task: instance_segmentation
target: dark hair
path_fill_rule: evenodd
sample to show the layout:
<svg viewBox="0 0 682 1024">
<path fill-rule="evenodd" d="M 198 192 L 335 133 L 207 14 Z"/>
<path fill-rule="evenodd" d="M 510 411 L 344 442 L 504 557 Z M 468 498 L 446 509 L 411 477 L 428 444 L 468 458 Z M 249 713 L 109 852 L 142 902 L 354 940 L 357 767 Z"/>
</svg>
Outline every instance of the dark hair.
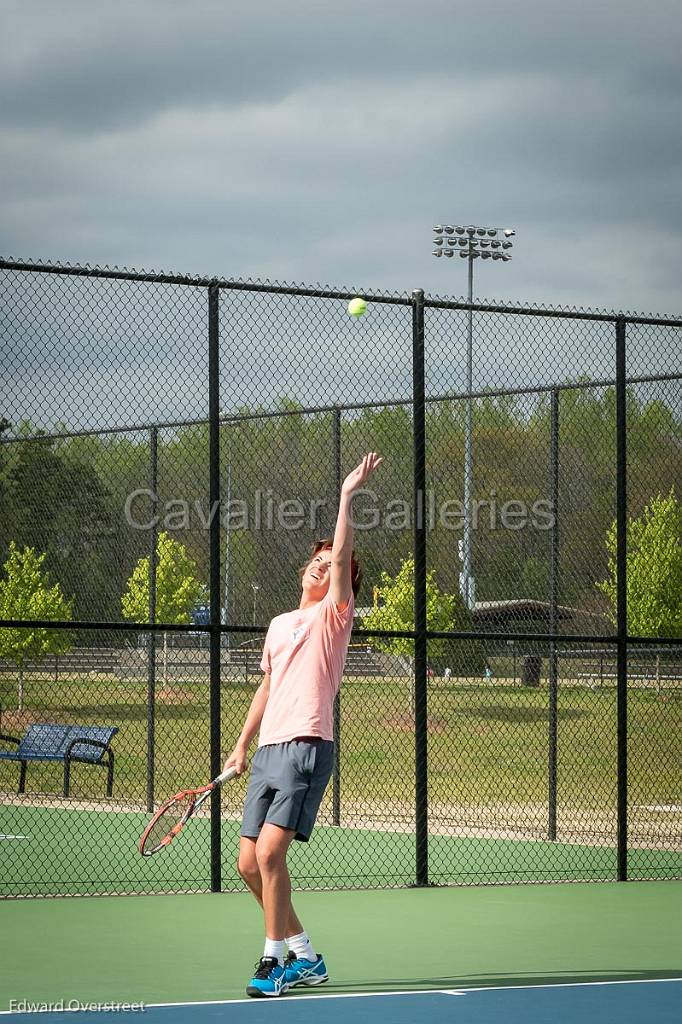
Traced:
<svg viewBox="0 0 682 1024">
<path fill-rule="evenodd" d="M 354 550 L 351 554 L 351 583 L 354 597 L 356 598 L 362 581 L 362 568 L 356 558 Z M 298 570 L 300 580 L 312 560 L 319 551 L 333 548 L 333 538 L 325 538 L 314 542 L 309 560 Z"/>
</svg>

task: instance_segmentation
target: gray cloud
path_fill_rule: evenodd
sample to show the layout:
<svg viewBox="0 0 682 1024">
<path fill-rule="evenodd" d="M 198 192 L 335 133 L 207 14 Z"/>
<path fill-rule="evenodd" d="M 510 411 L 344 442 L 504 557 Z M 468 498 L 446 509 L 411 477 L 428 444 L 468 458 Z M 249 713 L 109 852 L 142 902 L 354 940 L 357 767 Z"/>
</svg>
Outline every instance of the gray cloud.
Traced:
<svg viewBox="0 0 682 1024">
<path fill-rule="evenodd" d="M 465 267 L 430 257 L 430 226 L 446 219 L 515 226 L 519 236 L 513 263 L 477 268 L 476 294 L 560 303 L 678 312 L 682 243 L 679 183 L 682 164 L 680 123 L 682 21 L 677 0 L 662 0 L 650 6 L 624 0 L 563 5 L 537 0 L 483 2 L 475 7 L 451 0 L 343 4 L 258 2 L 238 7 L 213 0 L 103 4 L 70 0 L 61 4 L 4 3 L 0 67 L 3 186 L 0 202 L 1 249 L 13 255 L 406 290 L 419 285 L 437 293 L 462 293 Z"/>
<path fill-rule="evenodd" d="M 60 4 L 7 2 L 1 84 L 8 99 L 4 115 L 19 122 L 60 123 L 81 131 L 138 121 L 178 105 L 213 102 L 232 105 L 284 96 L 311 82 L 410 80 L 435 73 L 476 84 L 494 75 L 549 73 L 564 80 L 568 88 L 583 75 L 618 76 L 625 83 L 647 79 L 654 95 L 679 95 L 679 7 L 674 0 L 658 0 L 650 9 L 633 0 L 608 0 L 597 5 L 580 1 L 570 6 L 538 0 L 484 2 L 475 7 L 451 0 L 427 0 L 419 8 L 392 0 L 348 0 L 342 8 L 310 0 L 284 5 L 276 0 L 262 0 L 235 8 L 220 0 L 200 0 L 192 5 L 176 0 L 150 0 L 103 5 L 86 0 L 69 0 Z"/>
</svg>

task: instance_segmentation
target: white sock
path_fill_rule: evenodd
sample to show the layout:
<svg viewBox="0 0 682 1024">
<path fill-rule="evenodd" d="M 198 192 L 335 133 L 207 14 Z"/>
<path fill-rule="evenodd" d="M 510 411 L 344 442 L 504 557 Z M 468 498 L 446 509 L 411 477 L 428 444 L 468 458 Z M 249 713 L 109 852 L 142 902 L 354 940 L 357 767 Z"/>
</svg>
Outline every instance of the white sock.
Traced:
<svg viewBox="0 0 682 1024">
<path fill-rule="evenodd" d="M 314 962 L 317 960 L 317 956 L 311 944 L 307 933 L 304 931 L 297 935 L 289 937 L 286 940 L 289 949 L 294 952 L 297 958 L 304 959 Z"/>
<path fill-rule="evenodd" d="M 280 966 L 283 965 L 284 959 L 284 954 L 285 940 L 274 940 L 266 937 L 263 956 L 266 957 L 273 957 L 277 959 Z"/>
</svg>

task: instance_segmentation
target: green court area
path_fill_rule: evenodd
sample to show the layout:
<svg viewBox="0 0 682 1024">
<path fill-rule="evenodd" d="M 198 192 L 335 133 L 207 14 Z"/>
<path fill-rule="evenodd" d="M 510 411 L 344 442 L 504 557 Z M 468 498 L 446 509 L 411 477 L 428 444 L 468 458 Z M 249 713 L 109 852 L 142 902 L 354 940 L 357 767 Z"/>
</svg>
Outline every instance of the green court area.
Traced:
<svg viewBox="0 0 682 1024">
<path fill-rule="evenodd" d="M 148 816 L 142 811 L 83 810 L 75 808 L 7 805 L 0 809 L 0 849 L 4 858 L 0 893 L 5 895 L 123 893 L 206 891 L 210 888 L 210 847 L 208 818 L 194 820 L 168 848 L 151 858 L 141 858 L 136 845 Z M 431 835 L 428 846 L 430 878 L 433 883 L 484 883 L 512 881 L 607 880 L 616 878 L 616 851 L 612 846 L 542 841 Z M 294 843 L 289 861 L 294 887 L 321 889 L 414 885 L 415 836 L 410 832 L 320 825 L 308 844 Z M 656 879 L 682 873 L 682 853 L 652 849 L 630 849 L 629 867 L 633 877 Z M 224 819 L 222 829 L 222 888 L 243 890 L 235 869 L 239 821 Z"/>
<path fill-rule="evenodd" d="M 304 998 L 377 991 L 404 992 L 433 989 L 682 977 L 682 882 L 644 882 L 366 892 L 310 892 L 297 895 L 296 907 L 317 948 L 324 953 L 331 977 L 323 992 L 311 991 Z M 262 923 L 259 909 L 247 893 L 154 897 L 11 901 L 4 904 L 0 942 L 0 1008 L 7 1009 L 11 1000 L 163 1002 L 244 998 L 244 987 L 262 950 Z M 230 1019 L 230 1007 L 223 1007 L 224 1019 Z"/>
</svg>

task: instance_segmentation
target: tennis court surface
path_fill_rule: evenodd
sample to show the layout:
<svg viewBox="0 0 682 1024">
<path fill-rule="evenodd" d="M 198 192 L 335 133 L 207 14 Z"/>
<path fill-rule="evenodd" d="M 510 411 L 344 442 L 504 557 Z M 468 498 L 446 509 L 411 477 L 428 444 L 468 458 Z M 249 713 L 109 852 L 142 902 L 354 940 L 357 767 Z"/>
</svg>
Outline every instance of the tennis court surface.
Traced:
<svg viewBox="0 0 682 1024">
<path fill-rule="evenodd" d="M 4 1020 L 52 1019 L 64 1019 L 64 1010 L 97 1003 L 101 1008 L 79 1011 L 78 1020 L 95 1022 L 112 1019 L 112 1004 L 144 1004 L 144 1010 L 117 1011 L 152 1024 L 185 1021 L 195 1024 L 218 1020 L 244 1022 L 309 1020 L 403 1022 L 434 1018 L 462 1022 L 581 1022 L 678 1022 L 682 1003 L 682 882 L 649 882 L 298 893 L 296 905 L 318 948 L 324 952 L 332 978 L 322 989 L 290 993 L 276 1000 L 249 1000 L 243 991 L 262 944 L 260 916 L 248 894 L 234 893 L 177 896 L 103 897 L 7 901 L 2 907 L 0 1005 Z"/>
<path fill-rule="evenodd" d="M 323 1019 L 333 1024 L 351 1021 L 408 1024 L 431 1015 L 445 1021 L 455 1020 L 464 1024 L 534 1021 L 581 1021 L 585 1024 L 651 1021 L 677 1023 L 681 1017 L 682 981 L 662 981 L 655 982 L 619 982 L 407 993 L 388 993 L 351 997 L 327 995 L 281 997 L 274 1002 L 252 1001 L 147 1005 L 141 1015 L 146 1024 L 172 1024 L 182 1021 L 198 1024 L 224 1020 L 255 1024 L 266 1021 L 299 1022 L 303 1024 Z M 96 1022 L 111 1020 L 112 1008 L 80 1011 L 78 1020 Z M 8 1014 L 6 1020 L 17 1021 L 35 1020 L 35 1012 Z M 63 1011 L 45 1013 L 45 1019 L 63 1019 Z M 141 1011 L 128 1011 L 131 1017 Z"/>
</svg>

